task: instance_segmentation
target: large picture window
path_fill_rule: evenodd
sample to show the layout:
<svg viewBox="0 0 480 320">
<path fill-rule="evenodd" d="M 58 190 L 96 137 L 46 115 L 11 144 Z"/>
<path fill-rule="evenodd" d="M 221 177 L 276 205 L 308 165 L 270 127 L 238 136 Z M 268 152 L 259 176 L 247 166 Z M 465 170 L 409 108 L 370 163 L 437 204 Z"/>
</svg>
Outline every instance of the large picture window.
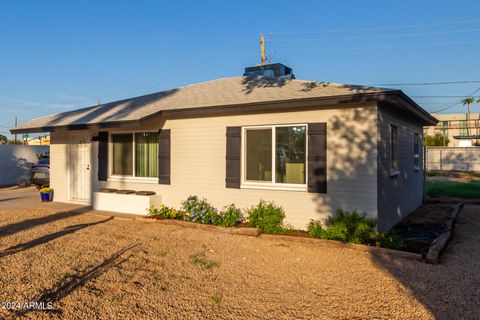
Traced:
<svg viewBox="0 0 480 320">
<path fill-rule="evenodd" d="M 276 185 L 306 185 L 306 125 L 293 125 L 283 126 L 277 126 L 248 127 L 244 128 L 244 141 L 245 141 L 243 158 L 244 168 L 244 182 L 247 184 L 252 183 L 256 183 Z"/>
<path fill-rule="evenodd" d="M 146 178 L 151 177 L 158 177 L 158 132 L 140 132 L 142 133 L 112 134 L 111 138 L 112 146 L 112 175 L 128 176 L 137 177 L 142 177 Z"/>
</svg>

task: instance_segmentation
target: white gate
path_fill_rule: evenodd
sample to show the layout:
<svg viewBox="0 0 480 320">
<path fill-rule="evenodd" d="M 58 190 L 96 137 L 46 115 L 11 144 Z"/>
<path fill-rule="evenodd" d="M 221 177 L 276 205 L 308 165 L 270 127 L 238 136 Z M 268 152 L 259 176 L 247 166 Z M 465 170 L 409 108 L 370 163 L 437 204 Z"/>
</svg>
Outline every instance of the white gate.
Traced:
<svg viewBox="0 0 480 320">
<path fill-rule="evenodd" d="M 90 162 L 90 145 L 88 136 L 76 136 L 71 138 L 69 145 L 69 157 L 68 161 L 69 165 L 69 199 L 73 201 L 90 202 L 91 187 Z"/>
</svg>

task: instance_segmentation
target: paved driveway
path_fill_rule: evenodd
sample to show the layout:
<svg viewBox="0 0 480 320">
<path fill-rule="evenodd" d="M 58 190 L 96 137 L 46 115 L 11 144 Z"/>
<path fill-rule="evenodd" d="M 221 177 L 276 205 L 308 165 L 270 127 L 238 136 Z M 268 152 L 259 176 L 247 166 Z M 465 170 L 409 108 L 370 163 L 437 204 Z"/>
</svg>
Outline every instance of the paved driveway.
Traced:
<svg viewBox="0 0 480 320">
<path fill-rule="evenodd" d="M 10 187 L 0 189 L 0 210 L 7 210 L 29 208 L 35 207 L 36 208 L 41 208 L 61 210 L 69 210 L 78 208 L 83 206 L 79 205 L 71 204 L 54 202 L 46 203 L 42 203 L 40 199 L 39 191 L 34 187 Z"/>
</svg>

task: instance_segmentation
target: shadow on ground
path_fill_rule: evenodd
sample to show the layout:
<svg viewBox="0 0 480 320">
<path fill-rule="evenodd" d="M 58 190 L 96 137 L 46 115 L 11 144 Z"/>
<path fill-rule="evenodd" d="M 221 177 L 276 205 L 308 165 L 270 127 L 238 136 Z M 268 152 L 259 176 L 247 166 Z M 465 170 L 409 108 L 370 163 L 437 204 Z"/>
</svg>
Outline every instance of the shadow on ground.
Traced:
<svg viewBox="0 0 480 320">
<path fill-rule="evenodd" d="M 375 264 L 388 272 L 415 296 L 432 314 L 437 319 L 480 319 L 480 306 L 479 302 L 480 292 L 480 238 L 480 206 L 466 206 L 460 213 L 456 224 L 454 237 L 443 254 L 440 265 L 435 265 L 419 262 L 400 259 L 390 259 L 384 256 L 372 254 L 372 258 Z"/>
<path fill-rule="evenodd" d="M 65 275 L 63 278 L 50 288 L 46 290 L 37 297 L 29 300 L 34 301 L 43 306 L 53 305 L 83 286 L 88 282 L 97 278 L 109 270 L 119 266 L 132 257 L 132 253 L 123 259 L 122 255 L 140 245 L 139 243 L 123 248 L 112 255 L 99 264 L 93 267 L 78 271 L 77 273 Z M 63 310 L 58 307 L 56 308 L 44 310 L 49 313 L 58 314 L 62 314 Z M 34 311 L 33 309 L 27 309 L 16 313 L 16 316 L 22 317 L 28 313 Z"/>
<path fill-rule="evenodd" d="M 74 210 L 58 212 L 56 213 L 31 219 L 24 220 L 16 223 L 5 225 L 0 227 L 0 238 L 12 235 L 22 231 L 25 231 L 32 228 L 56 221 L 80 215 L 91 210 L 91 207 L 86 206 Z"/>
<path fill-rule="evenodd" d="M 93 226 L 107 222 L 113 219 L 113 217 L 93 223 L 73 225 L 69 226 L 62 230 L 54 233 L 49 234 L 27 242 L 16 245 L 6 249 L 5 251 L 0 253 L 0 258 L 23 251 L 30 249 L 36 246 L 44 244 L 57 239 L 66 235 L 71 234 L 80 230 Z"/>
</svg>

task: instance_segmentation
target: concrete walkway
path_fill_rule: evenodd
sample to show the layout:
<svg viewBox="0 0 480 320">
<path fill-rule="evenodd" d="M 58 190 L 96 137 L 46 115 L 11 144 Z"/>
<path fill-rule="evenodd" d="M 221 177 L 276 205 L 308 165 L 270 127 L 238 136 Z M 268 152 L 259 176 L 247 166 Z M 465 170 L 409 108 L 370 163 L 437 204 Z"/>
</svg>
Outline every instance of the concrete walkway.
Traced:
<svg viewBox="0 0 480 320">
<path fill-rule="evenodd" d="M 55 202 L 41 202 L 39 191 L 35 187 L 32 186 L 28 187 L 14 187 L 4 188 L 0 189 L 0 210 L 10 210 L 30 208 L 48 208 L 65 211 L 66 210 L 73 210 L 85 207 L 84 205 L 74 204 Z"/>
</svg>

